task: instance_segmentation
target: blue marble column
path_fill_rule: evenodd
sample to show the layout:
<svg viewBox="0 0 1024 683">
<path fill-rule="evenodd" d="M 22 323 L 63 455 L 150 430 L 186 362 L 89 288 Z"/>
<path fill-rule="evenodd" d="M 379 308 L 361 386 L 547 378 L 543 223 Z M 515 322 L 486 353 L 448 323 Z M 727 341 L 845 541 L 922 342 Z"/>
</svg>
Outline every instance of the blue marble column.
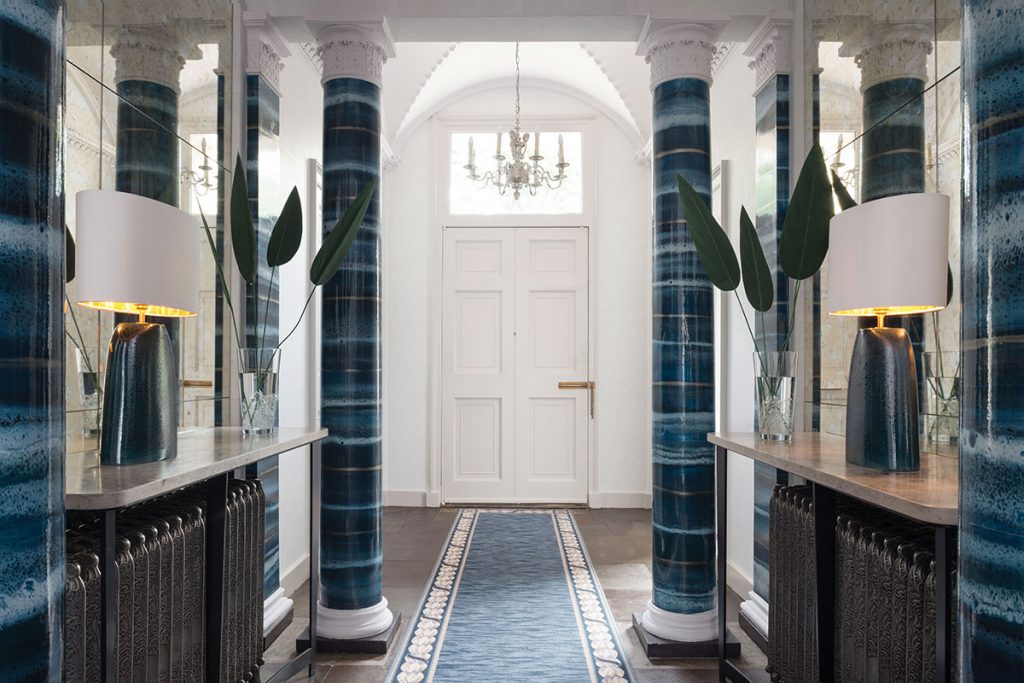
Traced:
<svg viewBox="0 0 1024 683">
<path fill-rule="evenodd" d="M 180 169 L 179 141 L 177 136 L 179 76 L 185 61 L 185 45 L 171 27 L 120 27 L 109 52 L 115 60 L 115 85 L 118 96 L 115 183 L 115 190 L 140 195 L 179 207 Z M 152 321 L 166 325 L 176 356 L 180 362 L 181 319 L 152 316 Z M 136 316 L 118 313 L 115 318 L 118 322 L 135 320 Z"/>
<path fill-rule="evenodd" d="M 62 168 L 62 105 L 64 85 L 64 3 L 58 0 L 12 0 L 0 4 L 0 166 L 0 284 L 0 662 L 0 681 L 58 681 L 61 677 L 61 603 L 64 586 L 64 469 L 65 435 L 63 349 L 64 202 Z"/>
<path fill-rule="evenodd" d="M 713 292 L 688 233 L 678 195 L 676 177 L 681 174 L 710 205 L 710 60 L 713 53 L 710 31 L 703 27 L 690 26 L 661 33 L 645 52 L 652 69 L 654 221 L 653 238 L 653 423 L 652 428 L 653 598 L 643 616 L 643 626 L 655 635 L 674 640 L 699 641 L 712 639 L 716 605 L 714 451 L 705 435 L 714 429 Z"/>
<path fill-rule="evenodd" d="M 1024 88 L 1024 6 L 1015 0 L 967 0 L 963 3 L 962 50 L 963 153 L 962 278 L 962 400 L 960 448 L 960 500 L 959 591 L 960 681 L 1024 681 L 1024 390 L 1024 299 L 1021 287 L 1024 280 Z"/>
<path fill-rule="evenodd" d="M 381 366 L 380 325 L 381 292 L 380 195 L 379 187 L 339 273 L 322 290 L 321 423 L 330 433 L 323 443 L 321 549 L 321 581 L 319 635 L 332 638 L 354 637 L 382 632 L 393 620 L 382 594 Z M 333 26 L 319 35 L 324 66 L 323 228 L 324 236 L 367 183 L 380 177 L 380 70 L 385 57 L 383 48 L 359 30 Z M 367 611 L 374 615 L 369 624 L 357 624 L 354 617 Z M 363 73 L 352 74 L 352 64 L 373 65 Z"/>
</svg>

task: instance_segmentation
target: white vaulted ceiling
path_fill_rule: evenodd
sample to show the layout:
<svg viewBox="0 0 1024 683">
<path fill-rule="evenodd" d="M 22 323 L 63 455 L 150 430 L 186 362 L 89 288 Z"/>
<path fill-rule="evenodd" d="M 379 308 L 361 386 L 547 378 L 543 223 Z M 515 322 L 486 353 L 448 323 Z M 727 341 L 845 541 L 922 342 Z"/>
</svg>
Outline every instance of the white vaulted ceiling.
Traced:
<svg viewBox="0 0 1024 683">
<path fill-rule="evenodd" d="M 511 90 L 514 80 L 514 43 L 402 43 L 397 46 L 397 56 L 385 64 L 383 98 L 386 137 L 397 151 L 408 136 L 435 112 L 461 97 L 493 89 Z M 648 89 L 648 68 L 632 43 L 521 43 L 520 56 L 523 87 L 552 89 L 586 102 L 609 117 L 641 148 L 650 134 L 650 97 Z M 510 97 L 502 111 L 512 112 L 513 103 Z M 523 105 L 528 114 L 527 100 Z"/>
</svg>

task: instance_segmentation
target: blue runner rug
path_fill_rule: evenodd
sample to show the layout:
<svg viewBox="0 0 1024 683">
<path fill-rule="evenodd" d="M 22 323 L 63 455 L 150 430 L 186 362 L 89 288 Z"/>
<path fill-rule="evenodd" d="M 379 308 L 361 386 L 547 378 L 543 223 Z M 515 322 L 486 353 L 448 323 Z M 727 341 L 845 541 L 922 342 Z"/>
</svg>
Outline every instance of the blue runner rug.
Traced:
<svg viewBox="0 0 1024 683">
<path fill-rule="evenodd" d="M 480 683 L 529 681 L 551 683 L 628 683 L 636 680 L 618 638 L 615 624 L 570 510 L 523 510 L 465 509 L 459 513 L 402 647 L 386 680 L 395 683 Z"/>
</svg>

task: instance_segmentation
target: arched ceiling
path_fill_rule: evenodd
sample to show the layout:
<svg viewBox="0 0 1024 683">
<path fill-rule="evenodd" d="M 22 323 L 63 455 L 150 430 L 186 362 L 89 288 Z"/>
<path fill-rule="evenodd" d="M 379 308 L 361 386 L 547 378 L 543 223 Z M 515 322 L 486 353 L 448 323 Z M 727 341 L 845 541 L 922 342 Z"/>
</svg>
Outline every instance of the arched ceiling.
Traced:
<svg viewBox="0 0 1024 683">
<path fill-rule="evenodd" d="M 383 79 L 387 84 L 382 93 L 386 136 L 396 147 L 431 114 L 462 95 L 501 86 L 510 87 L 514 81 L 514 42 L 502 43 L 408 43 L 398 45 L 397 56 L 385 63 Z M 648 68 L 632 43 L 590 43 L 546 42 L 520 44 L 520 60 L 523 85 L 561 89 L 568 95 L 587 102 L 610 117 L 641 147 L 650 134 L 650 97 L 647 85 L 649 76 Z M 523 104 L 524 116 L 529 116 L 529 103 L 527 99 Z M 507 102 L 507 111 L 511 116 L 513 103 Z"/>
</svg>

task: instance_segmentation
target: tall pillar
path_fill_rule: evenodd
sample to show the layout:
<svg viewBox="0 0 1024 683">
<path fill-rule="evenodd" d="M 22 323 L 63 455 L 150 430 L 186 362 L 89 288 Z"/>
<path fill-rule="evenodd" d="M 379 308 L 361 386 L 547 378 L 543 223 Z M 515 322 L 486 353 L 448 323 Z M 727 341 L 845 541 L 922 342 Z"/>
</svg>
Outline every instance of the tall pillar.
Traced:
<svg viewBox="0 0 1024 683">
<path fill-rule="evenodd" d="M 960 681 L 1024 681 L 1024 419 L 1024 302 L 1021 295 L 1024 263 L 1024 92 L 1019 85 L 1024 79 L 1024 9 L 1017 0 L 964 0 L 962 17 L 963 203 L 961 247 L 962 289 L 962 400 L 960 448 L 959 597 Z"/>
<path fill-rule="evenodd" d="M 125 26 L 117 30 L 110 52 L 115 61 L 115 85 L 118 96 L 116 154 L 116 190 L 144 196 L 178 207 L 180 182 L 179 143 L 177 139 L 179 76 L 191 48 L 174 26 Z M 174 348 L 176 361 L 180 362 L 180 319 L 153 316 L 152 320 L 166 325 Z M 136 317 L 119 313 L 116 320 L 133 321 Z"/>
<path fill-rule="evenodd" d="M 321 401 L 322 426 L 330 431 L 324 442 L 321 496 L 321 587 L 318 610 L 318 635 L 327 639 L 352 639 L 382 633 L 392 625 L 393 617 L 382 594 L 381 369 L 380 300 L 380 191 L 379 187 L 340 271 L 322 290 Z M 332 25 L 317 34 L 323 66 L 324 109 L 323 186 L 323 224 L 325 235 L 369 181 L 380 178 L 380 96 L 382 63 L 393 53 L 385 25 Z"/>
<path fill-rule="evenodd" d="M 64 478 L 65 432 L 63 354 L 64 216 L 63 177 L 61 173 L 64 72 L 64 3 L 60 0 L 15 0 L 0 4 L 0 164 L 0 296 L 0 636 L 3 664 L 1 677 L 11 681 L 60 680 L 62 650 L 61 605 L 64 589 Z"/>
<path fill-rule="evenodd" d="M 716 637 L 716 567 L 714 451 L 705 435 L 714 429 L 713 293 L 685 225 L 677 190 L 676 176 L 681 174 L 710 206 L 710 88 L 714 30 L 703 25 L 677 25 L 650 30 L 640 44 L 650 66 L 653 97 L 653 157 L 654 209 L 653 250 L 653 493 L 653 597 L 638 621 L 645 630 L 665 640 L 706 643 Z"/>
<path fill-rule="evenodd" d="M 865 30 L 866 39 L 854 45 L 843 45 L 840 52 L 842 56 L 854 55 L 861 72 L 861 91 L 863 98 L 863 121 L 864 133 L 861 144 L 860 199 L 864 202 L 900 194 L 924 192 L 925 188 L 925 164 L 924 89 L 927 78 L 927 59 L 932 49 L 932 27 L 924 24 L 879 24 Z M 924 349 L 924 316 L 895 316 L 887 319 L 888 326 L 905 328 L 910 336 L 920 378 L 921 354 Z M 933 4 L 922 4 L 921 12 L 931 13 Z M 862 319 L 862 326 L 870 327 L 875 323 L 869 319 Z M 925 382 L 920 382 L 920 397 L 924 396 Z"/>
<path fill-rule="evenodd" d="M 791 175 L 790 95 L 792 78 L 791 57 L 791 21 L 768 18 L 755 33 L 745 52 L 755 73 L 754 105 L 756 118 L 755 167 L 755 226 L 769 266 L 773 273 L 776 303 L 770 311 L 755 317 L 756 334 L 765 341 L 767 351 L 779 350 L 787 335 L 792 318 L 790 280 L 782 270 L 779 261 L 780 238 L 789 202 Z M 761 638 L 768 639 L 769 537 L 769 504 L 774 485 L 788 482 L 786 473 L 761 463 L 755 463 L 754 494 L 754 544 L 753 589 L 740 607 L 741 626 L 756 629 Z"/>
<path fill-rule="evenodd" d="M 251 214 L 256 224 L 259 259 L 255 286 L 245 285 L 245 318 L 244 331 L 247 346 L 255 347 L 259 338 L 261 348 L 271 348 L 279 342 L 279 305 L 280 280 L 273 277 L 264 257 L 271 233 L 287 196 L 286 183 L 281 181 L 280 144 L 280 75 L 283 65 L 281 60 L 290 54 L 286 42 L 265 14 L 258 13 L 246 16 L 246 179 Z M 280 584 L 279 519 L 279 458 L 275 456 L 248 467 L 247 475 L 261 479 L 265 494 L 264 593 L 264 636 L 271 636 L 292 619 L 293 601 L 285 596 Z"/>
</svg>

